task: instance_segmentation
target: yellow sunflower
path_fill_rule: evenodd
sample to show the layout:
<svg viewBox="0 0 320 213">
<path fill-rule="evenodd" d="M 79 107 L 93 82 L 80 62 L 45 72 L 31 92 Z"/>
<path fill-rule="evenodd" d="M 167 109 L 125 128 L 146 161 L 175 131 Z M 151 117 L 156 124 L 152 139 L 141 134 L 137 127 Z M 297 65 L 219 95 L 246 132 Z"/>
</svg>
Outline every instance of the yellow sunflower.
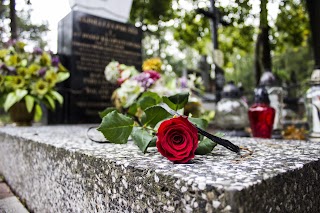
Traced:
<svg viewBox="0 0 320 213">
<path fill-rule="evenodd" d="M 162 63 L 160 58 L 153 58 L 145 60 L 142 66 L 143 71 L 152 70 L 156 71 L 160 73 L 161 73 L 161 69 Z"/>
<path fill-rule="evenodd" d="M 30 78 L 30 74 L 27 69 L 28 68 L 22 67 L 21 67 L 17 69 L 17 74 L 20 76 L 24 77 L 25 79 L 29 79 Z"/>
<path fill-rule="evenodd" d="M 41 67 L 37 64 L 34 63 L 32 64 L 28 67 L 28 73 L 31 74 L 36 74 L 36 73 Z"/>
<path fill-rule="evenodd" d="M 57 82 L 57 75 L 55 71 L 53 70 L 48 70 L 46 73 L 45 77 L 45 81 L 49 84 L 50 87 L 54 87 Z"/>
<path fill-rule="evenodd" d="M 6 64 L 6 65 L 11 66 L 16 66 L 18 63 L 18 55 L 16 54 L 8 56 L 7 56 L 5 60 Z"/>
<path fill-rule="evenodd" d="M 6 86 L 10 88 L 16 89 L 20 89 L 24 87 L 25 85 L 25 79 L 21 76 L 13 76 L 7 81 L 6 82 Z"/>
<path fill-rule="evenodd" d="M 40 65 L 43 66 L 50 66 L 51 64 L 51 58 L 49 54 L 44 52 L 41 56 L 40 59 Z"/>
<path fill-rule="evenodd" d="M 0 52 L 0 59 L 3 60 L 4 60 L 5 56 L 9 53 L 9 50 L 5 49 L 1 49 Z"/>
<path fill-rule="evenodd" d="M 43 96 L 47 93 L 49 88 L 49 84 L 43 80 L 41 79 L 37 81 L 32 87 L 32 94 L 38 95 L 42 97 Z"/>
</svg>

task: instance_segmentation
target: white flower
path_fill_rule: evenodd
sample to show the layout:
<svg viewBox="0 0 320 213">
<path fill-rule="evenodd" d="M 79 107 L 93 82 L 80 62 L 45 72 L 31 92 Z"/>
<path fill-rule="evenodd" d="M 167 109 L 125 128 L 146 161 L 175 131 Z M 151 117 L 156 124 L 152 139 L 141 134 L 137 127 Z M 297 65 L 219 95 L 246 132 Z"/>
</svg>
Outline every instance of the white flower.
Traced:
<svg viewBox="0 0 320 213">
<path fill-rule="evenodd" d="M 110 62 L 106 67 L 104 72 L 105 74 L 106 80 L 112 83 L 117 83 L 118 78 L 120 78 L 119 63 L 120 62 L 114 61 Z"/>
<path fill-rule="evenodd" d="M 117 98 L 121 105 L 122 106 L 125 108 L 129 107 L 131 105 L 135 102 L 137 98 L 144 89 L 143 88 L 139 83 L 138 81 L 131 79 L 127 79 L 121 86 L 121 87 L 116 90 L 117 94 Z"/>
<path fill-rule="evenodd" d="M 121 66 L 122 71 L 123 70 L 120 75 L 121 75 L 121 79 L 127 79 L 138 74 L 138 72 L 135 68 L 134 66 L 124 66 L 126 67 Z"/>
</svg>

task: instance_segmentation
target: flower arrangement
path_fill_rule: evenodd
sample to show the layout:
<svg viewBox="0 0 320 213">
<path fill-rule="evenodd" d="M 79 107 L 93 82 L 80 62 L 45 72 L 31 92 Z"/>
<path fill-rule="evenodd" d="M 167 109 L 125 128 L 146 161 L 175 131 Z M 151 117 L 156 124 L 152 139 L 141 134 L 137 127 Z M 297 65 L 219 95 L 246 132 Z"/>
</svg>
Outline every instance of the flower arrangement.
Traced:
<svg viewBox="0 0 320 213">
<path fill-rule="evenodd" d="M 145 61 L 143 65 L 143 72 L 139 73 L 135 72 L 131 72 L 130 77 L 123 82 L 113 78 L 115 77 L 122 78 L 121 74 L 124 69 L 119 70 L 120 65 L 116 62 L 112 62 L 107 65 L 105 72 L 107 80 L 118 83 L 120 87 L 114 91 L 112 98 L 116 106 L 109 108 L 100 113 L 102 121 L 98 129 L 105 137 L 109 142 L 121 144 L 127 143 L 129 136 L 142 152 L 146 152 L 148 147 L 157 147 L 158 151 L 166 158 L 175 163 L 186 163 L 193 159 L 196 154 L 206 154 L 211 152 L 216 145 L 216 142 L 225 146 L 234 152 L 239 152 L 239 148 L 228 141 L 210 134 L 203 130 L 207 127 L 208 121 L 202 118 L 180 115 L 178 111 L 181 113 L 190 99 L 192 90 L 197 79 L 193 78 L 191 83 L 186 79 L 175 78 L 172 74 L 166 75 L 161 72 L 161 62 L 158 58 Z M 118 69 L 110 69 L 114 64 Z M 110 73 L 120 73 L 115 75 L 109 74 Z"/>
<path fill-rule="evenodd" d="M 59 62 L 59 58 L 53 55 L 49 52 L 46 52 L 39 48 L 35 48 L 32 53 L 25 51 L 25 43 L 18 41 L 10 41 L 8 44 L 6 49 L 0 49 L 0 107 L 3 107 L 5 111 L 9 110 L 16 104 L 20 102 L 25 102 L 28 113 L 35 112 L 35 118 L 40 120 L 42 112 L 40 104 L 44 103 L 48 109 L 54 110 L 56 105 L 56 101 L 61 104 L 63 103 L 63 98 L 55 89 L 56 84 L 67 79 L 70 75 L 67 69 Z"/>
</svg>

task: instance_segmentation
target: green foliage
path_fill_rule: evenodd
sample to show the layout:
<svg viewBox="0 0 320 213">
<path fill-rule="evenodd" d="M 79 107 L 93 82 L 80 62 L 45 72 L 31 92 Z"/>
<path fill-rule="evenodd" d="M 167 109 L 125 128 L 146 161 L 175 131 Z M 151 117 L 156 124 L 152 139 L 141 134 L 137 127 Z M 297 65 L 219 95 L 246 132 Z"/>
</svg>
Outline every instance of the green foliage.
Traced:
<svg viewBox="0 0 320 213">
<path fill-rule="evenodd" d="M 190 122 L 194 124 L 198 127 L 202 129 L 206 129 L 208 126 L 208 121 L 204 119 L 200 118 L 195 118 L 192 117 L 188 118 Z"/>
<path fill-rule="evenodd" d="M 16 103 L 22 100 L 28 93 L 28 91 L 26 90 L 17 89 L 17 90 L 11 92 L 7 94 L 3 107 L 5 111 L 7 111 Z"/>
<path fill-rule="evenodd" d="M 145 92 L 138 101 L 138 107 L 139 105 L 142 110 L 148 109 L 146 108 L 156 105 L 161 102 L 161 98 L 155 93 L 151 92 L 147 91 L 149 92 Z"/>
<path fill-rule="evenodd" d="M 275 35 L 275 43 L 274 44 L 276 51 L 282 53 L 287 50 L 288 46 L 294 47 L 305 46 L 307 45 L 307 40 L 310 35 L 309 22 L 308 16 L 305 5 L 304 1 L 299 0 L 297 1 L 292 0 L 288 1 L 282 1 L 279 6 L 280 12 L 277 17 L 273 34 Z"/>
<path fill-rule="evenodd" d="M 292 47 L 288 47 L 285 53 L 279 53 L 275 54 L 273 62 L 273 70 L 275 74 L 283 84 L 289 86 L 288 92 L 290 97 L 295 97 L 299 96 L 304 95 L 308 87 L 309 87 L 308 82 L 314 67 L 313 55 L 311 49 L 306 47 L 302 47 L 296 48 Z"/>
<path fill-rule="evenodd" d="M 217 144 L 209 139 L 207 138 L 206 138 L 199 142 L 199 143 L 198 147 L 195 152 L 196 155 L 204 155 L 210 153 L 214 148 Z"/>
<path fill-rule="evenodd" d="M 28 112 L 32 112 L 35 106 L 39 105 L 40 103 L 44 103 L 48 109 L 53 110 L 56 108 L 56 102 L 63 105 L 63 96 L 56 91 L 56 84 L 67 79 L 70 75 L 68 71 L 60 64 L 58 58 L 40 49 L 37 51 L 31 53 L 24 50 L 25 43 L 18 41 L 13 43 L 5 49 L 0 49 L 0 107 L 3 107 L 6 112 L 16 103 L 22 101 L 26 103 Z"/>
<path fill-rule="evenodd" d="M 188 102 L 189 94 L 190 93 L 180 93 L 175 95 L 167 97 L 165 95 L 163 98 L 163 102 L 167 104 L 171 109 L 176 110 L 182 109 Z"/>
<path fill-rule="evenodd" d="M 153 137 L 146 129 L 138 127 L 134 127 L 134 128 L 131 135 L 132 139 L 136 145 L 137 145 L 142 152 L 145 153 L 151 142 L 153 138 Z"/>
<path fill-rule="evenodd" d="M 166 111 L 166 110 L 159 106 L 151 106 L 145 110 L 145 116 L 142 117 L 142 122 L 144 125 L 145 126 L 149 126 L 154 127 L 161 121 L 170 117 L 171 117 L 171 114 Z"/>
<path fill-rule="evenodd" d="M 31 113 L 33 109 L 35 101 L 35 98 L 29 95 L 26 95 L 25 99 L 27 110 L 30 114 Z"/>
<path fill-rule="evenodd" d="M 107 108 L 101 112 L 99 112 L 100 119 L 101 118 L 103 118 L 104 117 L 111 112 L 117 110 L 115 107 L 109 107 Z"/>
<path fill-rule="evenodd" d="M 116 111 L 112 111 L 104 117 L 103 118 L 101 123 L 99 127 L 98 126 L 98 131 L 102 132 L 106 139 L 113 143 L 122 144 L 127 143 L 128 138 L 131 134 L 134 122 L 131 118 L 119 113 Z"/>
<path fill-rule="evenodd" d="M 157 25 L 159 21 L 159 20 L 164 21 L 169 21 L 172 17 L 173 19 L 174 12 L 172 8 L 172 0 L 164 0 L 160 1 L 156 0 L 134 0 L 132 4 L 132 9 L 130 14 L 130 18 L 131 22 L 140 22 L 144 24 L 148 24 Z"/>
</svg>

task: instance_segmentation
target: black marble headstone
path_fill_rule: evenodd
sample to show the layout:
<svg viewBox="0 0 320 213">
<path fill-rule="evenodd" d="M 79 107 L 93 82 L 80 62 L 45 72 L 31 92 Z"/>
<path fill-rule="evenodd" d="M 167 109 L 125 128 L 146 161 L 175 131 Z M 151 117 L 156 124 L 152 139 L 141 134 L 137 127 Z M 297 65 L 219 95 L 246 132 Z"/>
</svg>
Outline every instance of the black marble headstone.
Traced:
<svg viewBox="0 0 320 213">
<path fill-rule="evenodd" d="M 48 124 L 65 123 L 97 123 L 101 121 L 99 117 L 98 112 L 112 105 L 111 98 L 112 93 L 116 89 L 116 85 L 113 85 L 106 81 L 104 74 L 105 66 L 113 60 L 118 61 L 127 65 L 133 65 L 139 70 L 142 64 L 141 45 L 142 31 L 132 25 L 121 23 L 87 14 L 77 11 L 72 11 L 64 18 L 59 22 L 58 33 L 58 53 L 63 63 L 69 70 L 71 74 L 69 80 L 64 83 L 61 90 L 65 98 L 64 106 L 54 113 L 50 113 L 48 119 Z"/>
</svg>

